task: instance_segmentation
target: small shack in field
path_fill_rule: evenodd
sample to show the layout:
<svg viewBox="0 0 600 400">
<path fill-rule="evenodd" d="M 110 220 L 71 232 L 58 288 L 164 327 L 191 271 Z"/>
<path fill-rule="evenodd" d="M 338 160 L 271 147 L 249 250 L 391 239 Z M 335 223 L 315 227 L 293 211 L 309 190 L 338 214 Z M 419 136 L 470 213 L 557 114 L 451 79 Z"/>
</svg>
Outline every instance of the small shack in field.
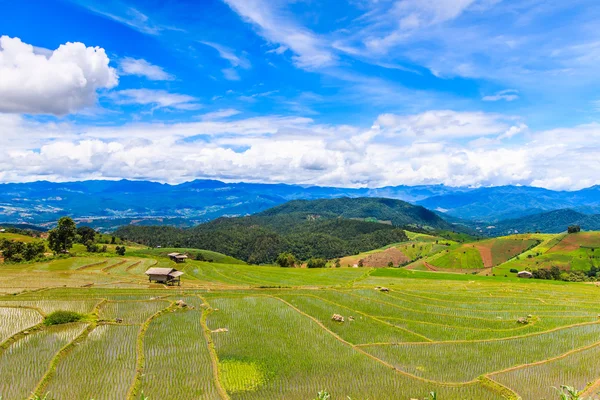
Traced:
<svg viewBox="0 0 600 400">
<path fill-rule="evenodd" d="M 521 271 L 517 273 L 517 276 L 520 278 L 532 278 L 533 276 L 533 274 L 531 272 L 527 271 Z"/>
<path fill-rule="evenodd" d="M 177 283 L 180 286 L 180 278 L 184 273 L 174 268 L 162 268 L 155 267 L 148 269 L 145 273 L 149 278 L 150 283 L 153 281 L 159 283 L 163 283 L 169 285 Z"/>
<path fill-rule="evenodd" d="M 176 262 L 177 263 L 181 263 L 185 262 L 188 257 L 187 255 L 180 253 L 169 253 L 168 255 L 171 260 Z"/>
</svg>

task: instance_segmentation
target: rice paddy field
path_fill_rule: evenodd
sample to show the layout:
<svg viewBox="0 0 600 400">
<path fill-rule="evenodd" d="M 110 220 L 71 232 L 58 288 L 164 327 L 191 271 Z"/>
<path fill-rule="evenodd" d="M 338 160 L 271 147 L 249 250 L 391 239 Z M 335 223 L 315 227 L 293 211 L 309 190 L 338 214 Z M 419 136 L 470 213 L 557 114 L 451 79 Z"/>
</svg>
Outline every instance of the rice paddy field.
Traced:
<svg viewBox="0 0 600 400">
<path fill-rule="evenodd" d="M 159 253 L 139 251 L 123 257 L 76 257 L 41 263 L 1 265 L 3 290 L 0 295 L 0 395 L 3 400 L 22 400 L 47 394 L 50 400 L 139 399 L 142 393 L 150 400 L 207 399 L 314 400 L 318 391 L 327 390 L 333 400 L 425 399 L 433 391 L 442 400 L 559 399 L 553 386 L 572 385 L 591 399 L 600 399 L 600 287 L 592 284 L 522 280 L 510 277 L 423 271 L 407 268 L 364 268 L 288 269 L 232 263 L 188 260 L 185 264 L 174 264 Z M 529 238 L 513 237 L 488 247 L 498 268 L 504 268 L 516 251 L 546 254 L 583 250 L 557 236 Z M 168 287 L 148 282 L 143 271 L 152 266 L 169 266 L 185 271 L 181 286 Z M 58 309 L 82 313 L 83 321 L 52 326 L 43 325 L 44 318 Z M 457 243 L 441 244 L 443 253 L 466 245 Z M 424 236 L 411 241 L 436 246 L 436 240 Z M 593 239 L 586 238 L 585 249 L 594 247 Z"/>
</svg>

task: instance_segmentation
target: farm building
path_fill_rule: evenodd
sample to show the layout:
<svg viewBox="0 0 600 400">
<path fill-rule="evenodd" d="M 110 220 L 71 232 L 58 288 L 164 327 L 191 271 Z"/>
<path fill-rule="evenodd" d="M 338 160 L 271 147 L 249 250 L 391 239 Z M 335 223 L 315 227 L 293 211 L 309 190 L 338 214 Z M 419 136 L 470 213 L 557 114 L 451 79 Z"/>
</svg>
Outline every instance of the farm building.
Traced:
<svg viewBox="0 0 600 400">
<path fill-rule="evenodd" d="M 527 271 L 521 271 L 516 275 L 520 278 L 532 278 L 533 276 L 533 274 L 531 272 Z"/>
<path fill-rule="evenodd" d="M 181 263 L 185 262 L 188 257 L 187 255 L 180 253 L 170 253 L 168 254 L 169 258 L 177 263 Z"/>
<path fill-rule="evenodd" d="M 154 267 L 149 269 L 145 273 L 149 278 L 150 282 L 155 281 L 153 282 L 168 284 L 176 284 L 180 285 L 180 278 L 184 273 L 173 268 L 162 268 Z"/>
</svg>

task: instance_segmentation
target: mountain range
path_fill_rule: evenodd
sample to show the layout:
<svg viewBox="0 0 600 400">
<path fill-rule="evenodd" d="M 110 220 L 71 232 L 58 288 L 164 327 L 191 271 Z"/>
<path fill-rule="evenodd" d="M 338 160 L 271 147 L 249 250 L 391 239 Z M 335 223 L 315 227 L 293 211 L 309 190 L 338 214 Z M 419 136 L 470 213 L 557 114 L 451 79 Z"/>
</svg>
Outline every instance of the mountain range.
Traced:
<svg viewBox="0 0 600 400">
<path fill-rule="evenodd" d="M 181 227 L 189 227 L 224 216 L 241 216 L 254 214 L 294 200 L 370 197 L 398 199 L 435 211 L 447 221 L 479 229 L 486 234 L 512 229 L 522 231 L 546 224 L 532 221 L 536 219 L 548 219 L 544 214 L 551 211 L 568 209 L 571 214 L 563 213 L 564 220 L 583 221 L 582 225 L 595 226 L 595 218 L 587 216 L 600 213 L 600 186 L 574 191 L 554 191 L 537 187 L 517 186 L 483 187 L 479 188 L 451 187 L 442 185 L 396 186 L 377 188 L 340 188 L 279 184 L 229 183 L 212 180 L 197 180 L 176 185 L 165 184 L 147 181 L 96 181 L 55 183 L 43 181 L 28 183 L 16 183 L 0 184 L 0 223 L 27 224 L 50 226 L 61 216 L 66 215 L 103 230 L 112 230 L 127 224 L 149 225 L 164 224 Z M 547 227 L 552 230 L 564 230 L 564 224 L 553 223 L 550 217 Z M 520 223 L 515 221 L 523 217 L 532 217 Z"/>
</svg>

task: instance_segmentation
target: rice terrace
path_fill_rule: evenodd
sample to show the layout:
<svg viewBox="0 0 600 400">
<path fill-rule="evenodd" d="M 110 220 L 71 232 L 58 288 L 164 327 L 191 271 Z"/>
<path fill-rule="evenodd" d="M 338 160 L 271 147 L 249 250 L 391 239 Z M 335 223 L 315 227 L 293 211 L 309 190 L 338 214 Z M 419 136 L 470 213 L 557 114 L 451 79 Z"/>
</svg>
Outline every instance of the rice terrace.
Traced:
<svg viewBox="0 0 600 400">
<path fill-rule="evenodd" d="M 273 265 L 253 265 L 216 252 L 182 248 L 152 248 L 125 241 L 126 254 L 116 254 L 117 244 L 107 244 L 99 253 L 75 243 L 70 256 L 49 257 L 37 262 L 6 262 L 1 265 L 0 298 L 0 394 L 3 400 L 43 398 L 54 399 L 284 399 L 313 400 L 320 391 L 320 398 L 345 399 L 556 399 L 561 385 L 570 385 L 581 394 L 563 398 L 594 398 L 600 387 L 600 286 L 589 283 L 516 278 L 514 266 L 541 268 L 553 257 L 583 271 L 598 264 L 590 249 L 600 247 L 600 233 L 530 234 L 466 242 L 406 230 L 408 241 L 341 260 L 331 260 L 325 268 L 284 268 Z M 181 270 L 181 285 L 150 282 L 144 273 L 150 269 Z M 391 247 L 403 256 L 403 267 L 369 266 L 369 259 L 381 264 Z M 23 235 L 5 233 L 7 241 L 29 243 L 40 240 Z M 186 253 L 187 259 L 174 257 Z"/>
</svg>

